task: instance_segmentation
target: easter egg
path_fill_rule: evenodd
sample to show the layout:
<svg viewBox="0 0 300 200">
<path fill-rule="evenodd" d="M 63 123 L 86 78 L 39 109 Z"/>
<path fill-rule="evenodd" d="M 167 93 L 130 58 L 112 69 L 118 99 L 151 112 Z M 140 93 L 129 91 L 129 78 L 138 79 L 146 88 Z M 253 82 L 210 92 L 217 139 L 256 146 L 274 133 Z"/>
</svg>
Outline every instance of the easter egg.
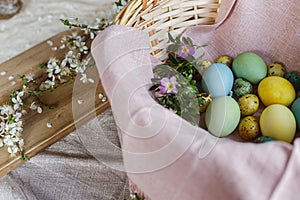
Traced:
<svg viewBox="0 0 300 200">
<path fill-rule="evenodd" d="M 205 70 L 202 76 L 201 85 L 203 89 L 205 92 L 210 94 L 212 98 L 216 98 L 216 97 L 228 95 L 232 88 L 234 79 L 233 74 L 229 67 L 228 67 L 224 64 L 220 63 L 216 63 L 214 64 L 213 64 Z"/>
<path fill-rule="evenodd" d="M 250 82 L 241 78 L 237 78 L 234 82 L 233 89 L 234 93 L 238 98 L 245 95 L 253 92 L 253 87 Z"/>
<path fill-rule="evenodd" d="M 200 107 L 200 112 L 205 112 L 209 104 L 211 103 L 212 99 L 210 95 L 205 93 L 201 93 L 197 95 L 198 100 Z"/>
<path fill-rule="evenodd" d="M 249 81 L 253 84 L 257 83 L 265 77 L 266 77 L 267 73 L 267 67 L 264 61 L 261 57 L 254 53 L 250 52 L 246 52 L 239 54 L 234 60 L 232 64 L 232 69 L 237 78 L 243 78 Z"/>
<path fill-rule="evenodd" d="M 259 136 L 259 125 L 258 121 L 255 117 L 251 116 L 247 116 L 241 120 L 239 125 L 238 128 L 239 135 L 244 139 L 247 140 L 252 140 Z"/>
<path fill-rule="evenodd" d="M 256 143 L 264 143 L 273 141 L 273 139 L 269 137 L 265 136 L 261 136 L 257 138 L 253 141 Z"/>
<path fill-rule="evenodd" d="M 293 113 L 296 120 L 297 126 L 300 131 L 300 97 L 296 99 L 293 103 L 291 107 L 291 109 Z"/>
<path fill-rule="evenodd" d="M 286 106 L 290 106 L 293 101 L 294 101 L 296 97 L 296 93 L 294 88 L 292 84 L 287 80 L 281 77 L 277 76 L 271 76 L 266 78 L 261 81 L 258 87 L 258 94 L 261 100 L 265 106 L 268 106 L 272 104 L 281 104 Z"/>
<path fill-rule="evenodd" d="M 296 72 L 291 72 L 287 73 L 284 77 L 285 78 L 289 81 L 291 82 L 294 87 L 296 91 L 300 91 L 300 75 Z"/>
<path fill-rule="evenodd" d="M 230 57 L 226 55 L 224 55 L 219 57 L 214 61 L 217 63 L 222 63 L 228 66 L 229 67 L 231 67 L 232 63 L 232 60 L 234 60 Z"/>
<path fill-rule="evenodd" d="M 282 63 L 276 62 L 274 63 L 273 63 L 269 65 L 268 66 L 268 76 L 278 76 L 282 77 L 284 76 L 286 71 L 284 65 Z"/>
<path fill-rule="evenodd" d="M 259 100 L 257 96 L 253 94 L 247 94 L 238 99 L 238 103 L 242 115 L 251 115 L 255 113 L 258 110 L 259 106 Z"/>
<path fill-rule="evenodd" d="M 207 60 L 203 60 L 200 64 L 196 66 L 198 71 L 202 76 L 204 72 L 208 67 L 210 67 L 212 65 L 211 61 Z"/>
<path fill-rule="evenodd" d="M 224 137 L 230 134 L 234 131 L 238 124 L 240 119 L 240 111 L 239 107 L 237 103 L 232 97 L 228 96 L 221 96 L 223 97 L 218 97 L 214 99 L 213 100 L 209 105 L 206 111 L 205 116 L 205 123 L 210 133 L 218 137 Z"/>
<path fill-rule="evenodd" d="M 289 143 L 292 142 L 296 132 L 296 122 L 293 113 L 286 106 L 279 104 L 273 104 L 264 109 L 261 115 L 260 120 L 260 126 L 262 135 L 270 137 L 276 140 L 279 140 L 284 141 Z"/>
</svg>

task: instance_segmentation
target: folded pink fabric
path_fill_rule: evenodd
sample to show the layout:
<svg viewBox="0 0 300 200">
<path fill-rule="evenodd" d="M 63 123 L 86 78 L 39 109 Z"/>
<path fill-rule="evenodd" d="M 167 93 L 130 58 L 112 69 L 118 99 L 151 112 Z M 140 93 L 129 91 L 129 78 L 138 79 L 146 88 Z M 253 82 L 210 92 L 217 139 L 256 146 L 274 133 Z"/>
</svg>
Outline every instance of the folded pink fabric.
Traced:
<svg viewBox="0 0 300 200">
<path fill-rule="evenodd" d="M 219 139 L 212 136 L 205 130 L 191 125 L 170 111 L 165 109 L 154 101 L 148 91 L 150 80 L 153 76 L 152 69 L 156 61 L 149 55 L 149 40 L 146 33 L 129 27 L 111 26 L 100 34 L 93 42 L 92 51 L 104 87 L 111 104 L 113 113 L 120 132 L 125 167 L 131 180 L 147 194 L 149 198 L 157 200 L 168 199 L 176 200 L 183 199 L 187 200 L 202 199 L 208 200 L 213 199 L 300 199 L 300 140 L 296 139 L 293 145 L 282 142 L 271 142 L 262 144 L 244 143 L 234 141 L 228 138 Z M 211 58 L 225 54 L 234 56 L 243 51 L 253 51 L 264 57 L 266 62 L 277 61 L 283 61 L 292 70 L 299 70 L 299 23 L 300 3 L 296 0 L 267 0 L 263 1 L 257 0 L 250 1 L 244 0 L 229 0 L 223 2 L 216 25 L 212 26 L 200 26 L 189 29 L 185 34 L 201 45 L 208 41 L 207 56 Z"/>
</svg>

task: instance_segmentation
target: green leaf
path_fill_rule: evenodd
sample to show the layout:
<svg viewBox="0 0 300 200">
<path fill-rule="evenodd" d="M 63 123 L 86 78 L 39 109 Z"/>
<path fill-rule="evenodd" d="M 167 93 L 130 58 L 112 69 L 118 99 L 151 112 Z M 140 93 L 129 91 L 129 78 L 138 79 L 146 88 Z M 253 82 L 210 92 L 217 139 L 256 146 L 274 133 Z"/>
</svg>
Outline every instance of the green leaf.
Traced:
<svg viewBox="0 0 300 200">
<path fill-rule="evenodd" d="M 82 24 L 81 27 L 86 29 L 87 27 L 88 29 L 88 25 L 84 24 Z"/>
<path fill-rule="evenodd" d="M 122 1 L 121 0 L 117 0 L 119 1 L 115 2 L 116 6 L 122 6 Z"/>
<path fill-rule="evenodd" d="M 48 65 L 44 63 L 45 64 L 39 64 L 39 67 L 42 69 L 46 67 Z"/>
<path fill-rule="evenodd" d="M 182 39 L 184 43 L 184 44 L 189 45 L 189 41 L 184 37 Z"/>
<path fill-rule="evenodd" d="M 167 50 L 171 52 L 176 53 L 180 47 L 178 44 L 172 44 L 168 46 L 167 49 Z"/>
<path fill-rule="evenodd" d="M 174 43 L 175 41 L 175 40 L 171 34 L 170 33 L 169 31 L 168 33 L 168 37 L 170 41 Z"/>
<path fill-rule="evenodd" d="M 151 81 L 154 83 L 160 83 L 161 79 L 159 78 L 151 78 Z"/>
<path fill-rule="evenodd" d="M 155 91 L 158 87 L 158 85 L 154 85 L 150 87 L 149 90 L 150 91 Z"/>
<path fill-rule="evenodd" d="M 56 108 L 55 107 L 54 105 L 50 105 L 46 107 L 49 107 L 47 108 L 52 110 Z"/>
<path fill-rule="evenodd" d="M 41 93 L 40 92 L 33 90 L 28 89 L 27 91 L 29 92 L 27 93 L 37 96 Z"/>
<path fill-rule="evenodd" d="M 18 77 L 22 80 L 25 80 L 25 75 L 19 75 L 18 73 Z"/>
<path fill-rule="evenodd" d="M 25 161 L 27 161 L 31 159 L 22 152 L 20 155 L 20 158 Z"/>
<path fill-rule="evenodd" d="M 187 39 L 189 45 L 192 46 L 193 46 L 193 43 L 190 37 L 185 38 Z"/>
<path fill-rule="evenodd" d="M 168 57 L 171 63 L 176 64 L 178 64 L 178 62 L 176 58 L 171 54 L 168 54 Z"/>
<path fill-rule="evenodd" d="M 181 36 L 176 37 L 175 41 L 176 39 L 176 43 L 180 44 L 181 43 L 180 38 L 180 37 Z"/>
<path fill-rule="evenodd" d="M 67 20 L 61 19 L 60 20 L 64 25 L 69 26 L 70 26 L 70 24 L 69 20 L 65 19 Z"/>
</svg>

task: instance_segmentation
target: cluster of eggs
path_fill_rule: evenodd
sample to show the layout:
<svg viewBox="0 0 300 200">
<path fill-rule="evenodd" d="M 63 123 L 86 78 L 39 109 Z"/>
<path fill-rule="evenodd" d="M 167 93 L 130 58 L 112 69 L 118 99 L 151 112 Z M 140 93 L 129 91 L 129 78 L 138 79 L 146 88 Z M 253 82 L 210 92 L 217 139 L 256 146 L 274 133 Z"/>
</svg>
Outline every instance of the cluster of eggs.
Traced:
<svg viewBox="0 0 300 200">
<path fill-rule="evenodd" d="M 300 93 L 300 77 L 297 72 L 287 72 L 282 63 L 273 63 L 268 66 L 260 56 L 251 52 L 245 52 L 240 54 L 232 60 L 229 56 L 222 56 L 216 59 L 216 63 L 209 65 L 203 70 L 201 84 L 202 89 L 212 97 L 211 101 L 208 105 L 205 114 L 205 123 L 209 132 L 218 137 L 223 137 L 229 135 L 237 129 L 241 137 L 246 140 L 253 140 L 261 135 L 270 138 L 291 143 L 295 136 L 297 127 L 300 129 L 300 97 L 297 98 L 297 92 Z"/>
</svg>

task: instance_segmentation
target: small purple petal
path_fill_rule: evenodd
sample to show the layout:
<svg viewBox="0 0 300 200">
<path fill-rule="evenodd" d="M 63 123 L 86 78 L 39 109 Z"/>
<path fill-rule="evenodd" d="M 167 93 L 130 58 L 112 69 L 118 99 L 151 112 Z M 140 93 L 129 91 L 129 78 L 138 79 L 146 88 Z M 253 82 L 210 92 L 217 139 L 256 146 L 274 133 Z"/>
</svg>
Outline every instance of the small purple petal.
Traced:
<svg viewBox="0 0 300 200">
<path fill-rule="evenodd" d="M 170 79 L 170 82 L 174 84 L 175 86 L 178 85 L 177 78 L 174 76 L 173 75 Z"/>
<path fill-rule="evenodd" d="M 162 81 L 160 81 L 162 86 L 166 86 L 170 81 L 170 79 L 165 77 L 160 80 Z"/>
<path fill-rule="evenodd" d="M 163 86 L 159 86 L 158 89 L 159 89 L 161 94 L 166 94 L 167 92 L 165 87 Z"/>
<path fill-rule="evenodd" d="M 192 56 L 193 55 L 195 54 L 195 48 L 192 46 L 187 46 L 188 50 L 189 48 L 189 53 L 188 54 Z"/>
<path fill-rule="evenodd" d="M 193 46 L 187 45 L 186 44 L 182 42 L 180 45 L 180 47 L 178 51 L 177 55 L 182 58 L 185 59 L 189 56 L 190 56 L 194 55 L 195 51 L 195 48 Z"/>
<path fill-rule="evenodd" d="M 173 88 L 175 89 L 172 89 L 172 93 L 175 94 L 179 93 L 178 92 L 177 88 Z"/>
</svg>

